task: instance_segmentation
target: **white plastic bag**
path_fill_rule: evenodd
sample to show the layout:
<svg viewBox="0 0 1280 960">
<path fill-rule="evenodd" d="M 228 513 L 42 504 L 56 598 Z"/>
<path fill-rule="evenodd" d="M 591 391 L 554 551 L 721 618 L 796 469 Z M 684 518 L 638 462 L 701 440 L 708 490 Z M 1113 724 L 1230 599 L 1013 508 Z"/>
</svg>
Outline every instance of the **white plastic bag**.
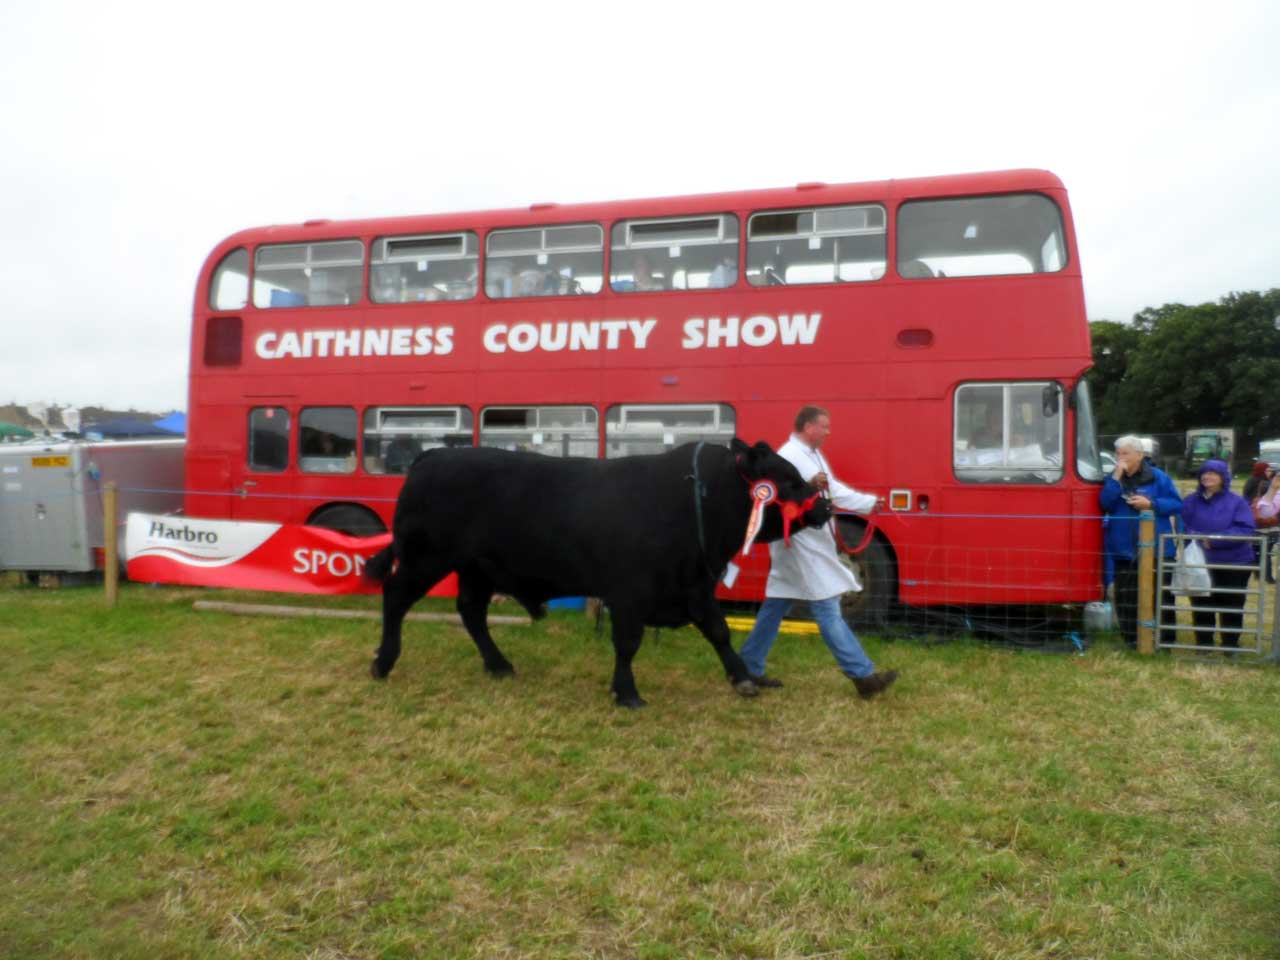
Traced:
<svg viewBox="0 0 1280 960">
<path fill-rule="evenodd" d="M 1172 578 L 1172 591 L 1176 596 L 1191 597 L 1202 597 L 1210 594 L 1212 585 L 1210 571 L 1205 565 L 1206 561 L 1203 550 L 1197 541 L 1190 539 L 1179 553 Z"/>
</svg>

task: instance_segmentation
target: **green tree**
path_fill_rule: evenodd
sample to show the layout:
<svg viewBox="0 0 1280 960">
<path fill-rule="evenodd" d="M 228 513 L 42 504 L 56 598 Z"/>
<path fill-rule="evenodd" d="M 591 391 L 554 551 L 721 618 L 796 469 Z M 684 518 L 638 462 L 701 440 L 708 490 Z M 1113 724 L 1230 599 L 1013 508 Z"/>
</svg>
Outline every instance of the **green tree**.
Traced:
<svg viewBox="0 0 1280 960">
<path fill-rule="evenodd" d="M 1099 425 L 1100 432 L 1105 434 L 1122 432 L 1130 423 L 1127 376 L 1129 364 L 1136 354 L 1143 337 L 1143 331 L 1132 325 L 1102 319 L 1090 324 L 1094 365 L 1089 374 L 1090 387 Z"/>
<path fill-rule="evenodd" d="M 1094 334 L 1095 369 L 1100 388 L 1099 419 L 1103 433 L 1133 428 L 1145 432 L 1178 432 L 1194 426 L 1233 426 L 1245 438 L 1256 440 L 1280 433 L 1280 288 L 1264 292 L 1233 293 L 1216 302 L 1192 306 L 1169 304 L 1140 311 L 1127 329 L 1103 320 L 1090 326 Z"/>
</svg>

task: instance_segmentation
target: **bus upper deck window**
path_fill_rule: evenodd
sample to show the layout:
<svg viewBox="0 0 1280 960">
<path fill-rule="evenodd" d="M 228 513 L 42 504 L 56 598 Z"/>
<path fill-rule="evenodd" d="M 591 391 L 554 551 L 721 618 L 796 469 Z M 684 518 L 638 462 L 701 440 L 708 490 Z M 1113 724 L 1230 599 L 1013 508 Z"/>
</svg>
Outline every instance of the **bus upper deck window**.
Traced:
<svg viewBox="0 0 1280 960">
<path fill-rule="evenodd" d="M 620 221 L 613 226 L 611 233 L 610 285 L 614 291 L 627 293 L 661 290 L 686 290 L 730 287 L 738 281 L 738 222 L 735 216 L 723 214 L 699 217 Z"/>
<path fill-rule="evenodd" d="M 1066 265 L 1066 246 L 1061 212 L 1052 199 L 1040 194 L 1016 194 L 997 196 L 911 201 L 903 204 L 898 213 L 897 250 L 897 272 L 904 279 L 1046 273 L 1057 272 Z"/>
<path fill-rule="evenodd" d="M 886 211 L 880 204 L 764 211 L 753 214 L 748 223 L 747 258 L 747 279 L 753 286 L 764 286 L 867 281 L 879 280 L 884 274 L 886 265 Z"/>
<path fill-rule="evenodd" d="M 247 306 L 248 296 L 249 264 L 248 251 L 243 248 L 237 248 L 229 253 L 220 261 L 213 274 L 208 293 L 208 305 L 215 310 L 239 310 Z"/>
<path fill-rule="evenodd" d="M 259 308 L 350 305 L 359 301 L 363 274 L 364 245 L 358 239 L 308 243 L 264 245 L 256 249 L 253 285 L 254 305 Z"/>
<path fill-rule="evenodd" d="M 381 237 L 373 243 L 370 277 L 370 299 L 377 303 L 392 303 L 471 299 L 477 293 L 479 266 L 479 245 L 477 236 L 473 231 L 449 234 Z"/>
<path fill-rule="evenodd" d="M 603 284 L 603 230 L 598 224 L 576 224 L 494 231 L 486 237 L 485 290 L 489 298 L 532 297 L 599 293 Z"/>
</svg>

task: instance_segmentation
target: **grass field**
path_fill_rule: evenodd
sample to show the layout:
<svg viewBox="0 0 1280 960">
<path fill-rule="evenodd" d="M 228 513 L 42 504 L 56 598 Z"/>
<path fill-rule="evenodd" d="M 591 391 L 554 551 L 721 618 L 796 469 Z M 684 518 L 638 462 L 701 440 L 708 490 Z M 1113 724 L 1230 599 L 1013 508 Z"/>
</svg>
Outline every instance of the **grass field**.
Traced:
<svg viewBox="0 0 1280 960">
<path fill-rule="evenodd" d="M 0 585 L 0 877 L 0 956 L 7 958 L 385 958 L 434 957 L 1264 958 L 1280 956 L 1280 669 L 1175 657 L 1138 658 L 1105 641 L 1082 657 L 1016 653 L 971 643 L 867 642 L 877 663 L 902 669 L 901 682 L 881 701 L 859 702 L 816 636 L 783 636 L 770 666 L 788 685 L 750 702 L 734 696 L 707 644 L 688 630 L 647 638 L 636 664 L 647 711 L 619 711 L 608 701 L 611 649 L 579 614 L 559 613 L 539 625 L 494 630 L 518 676 L 491 681 L 461 628 L 410 623 L 402 662 L 385 685 L 367 679 L 377 623 L 251 619 L 191 612 L 196 590 L 127 586 L 114 612 L 91 589 L 37 590 Z"/>
</svg>

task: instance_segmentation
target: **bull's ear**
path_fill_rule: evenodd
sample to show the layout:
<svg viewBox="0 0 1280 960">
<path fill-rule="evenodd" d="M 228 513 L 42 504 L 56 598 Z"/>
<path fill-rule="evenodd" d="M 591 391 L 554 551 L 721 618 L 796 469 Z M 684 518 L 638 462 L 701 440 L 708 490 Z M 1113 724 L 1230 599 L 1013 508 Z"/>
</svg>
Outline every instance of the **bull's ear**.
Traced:
<svg viewBox="0 0 1280 960">
<path fill-rule="evenodd" d="M 756 457 L 761 458 L 771 456 L 774 452 L 768 443 L 764 441 L 758 441 L 754 446 L 753 451 Z"/>
<path fill-rule="evenodd" d="M 750 451 L 749 445 L 736 436 L 731 439 L 731 450 L 736 454 L 744 454 Z"/>
</svg>

